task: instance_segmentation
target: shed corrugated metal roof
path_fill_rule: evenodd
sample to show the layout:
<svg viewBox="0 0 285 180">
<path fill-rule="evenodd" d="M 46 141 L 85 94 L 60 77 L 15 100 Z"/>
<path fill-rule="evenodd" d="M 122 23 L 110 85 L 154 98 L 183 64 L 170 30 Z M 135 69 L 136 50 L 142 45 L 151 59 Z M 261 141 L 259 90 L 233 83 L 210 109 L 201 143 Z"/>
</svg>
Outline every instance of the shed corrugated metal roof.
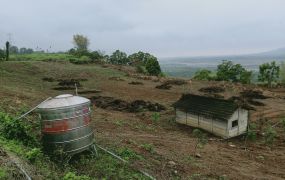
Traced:
<svg viewBox="0 0 285 180">
<path fill-rule="evenodd" d="M 181 110 L 185 112 L 188 112 L 192 114 L 195 114 L 210 118 L 218 119 L 222 120 L 227 121 L 232 115 L 239 107 L 235 102 L 230 100 L 218 99 L 210 97 L 201 96 L 192 94 L 184 94 L 177 102 L 173 104 L 174 107 Z"/>
</svg>

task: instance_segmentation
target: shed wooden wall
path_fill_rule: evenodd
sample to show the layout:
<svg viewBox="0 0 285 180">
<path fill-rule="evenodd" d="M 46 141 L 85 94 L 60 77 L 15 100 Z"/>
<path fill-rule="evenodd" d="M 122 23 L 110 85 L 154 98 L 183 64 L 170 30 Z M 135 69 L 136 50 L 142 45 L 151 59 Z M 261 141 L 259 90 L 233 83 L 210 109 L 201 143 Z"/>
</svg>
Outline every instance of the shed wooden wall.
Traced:
<svg viewBox="0 0 285 180">
<path fill-rule="evenodd" d="M 237 136 L 246 132 L 248 123 L 248 110 L 240 109 L 238 109 L 229 120 L 228 127 L 229 131 L 229 135 L 227 136 L 232 137 Z M 238 126 L 236 127 L 232 127 L 232 122 L 236 120 L 238 120 Z"/>
</svg>

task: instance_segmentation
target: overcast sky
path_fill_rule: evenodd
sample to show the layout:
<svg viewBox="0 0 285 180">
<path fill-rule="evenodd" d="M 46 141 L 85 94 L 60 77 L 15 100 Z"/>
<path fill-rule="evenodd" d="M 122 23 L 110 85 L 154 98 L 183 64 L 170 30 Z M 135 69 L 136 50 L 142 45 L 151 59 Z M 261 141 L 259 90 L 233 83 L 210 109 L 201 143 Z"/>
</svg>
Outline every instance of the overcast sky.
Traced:
<svg viewBox="0 0 285 180">
<path fill-rule="evenodd" d="M 4 44 L 10 35 L 12 43 L 18 46 L 22 46 L 36 48 L 37 46 L 45 50 L 51 46 L 51 51 L 66 50 L 72 48 L 72 35 L 77 34 L 83 34 L 89 37 L 91 50 L 103 50 L 108 54 L 117 49 L 123 50 L 129 54 L 140 50 L 152 53 L 158 57 L 237 54 L 265 51 L 277 48 L 285 47 L 285 0 L 4 0 L 0 0 L 0 43 Z"/>
</svg>

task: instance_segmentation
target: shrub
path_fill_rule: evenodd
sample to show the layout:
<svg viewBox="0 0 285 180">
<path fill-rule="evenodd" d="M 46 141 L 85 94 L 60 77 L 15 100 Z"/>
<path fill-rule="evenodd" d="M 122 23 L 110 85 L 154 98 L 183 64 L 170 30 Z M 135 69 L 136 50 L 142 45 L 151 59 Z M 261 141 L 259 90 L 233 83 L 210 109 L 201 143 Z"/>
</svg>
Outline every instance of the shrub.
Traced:
<svg viewBox="0 0 285 180">
<path fill-rule="evenodd" d="M 63 178 L 63 180 L 91 180 L 91 178 L 87 176 L 83 175 L 84 176 L 78 176 L 74 173 L 72 172 L 68 172 L 68 174 L 67 172 Z"/>
<path fill-rule="evenodd" d="M 32 134 L 30 131 L 31 127 L 27 125 L 24 124 L 21 120 L 17 120 L 14 118 L 2 112 L 0 112 L 0 132 L 2 135 L 4 137 L 8 139 L 20 140 L 21 141 L 25 144 L 28 145 L 35 145 L 37 142 L 35 137 L 30 134 Z"/>
<path fill-rule="evenodd" d="M 145 74 L 147 72 L 144 66 L 140 65 L 139 65 L 137 66 L 136 67 L 136 71 L 137 73 L 141 73 Z"/>
<path fill-rule="evenodd" d="M 150 57 L 147 61 L 145 65 L 147 71 L 150 75 L 154 75 L 157 76 L 161 73 L 161 69 L 156 57 L 152 56 L 153 57 Z"/>
<path fill-rule="evenodd" d="M 157 123 L 158 122 L 160 118 L 160 114 L 158 112 L 154 112 L 152 115 L 152 119 L 154 123 Z"/>
<path fill-rule="evenodd" d="M 142 148 L 151 153 L 154 153 L 154 149 L 153 144 L 144 144 L 140 146 Z"/>
<path fill-rule="evenodd" d="M 211 80 L 211 73 L 213 73 L 209 70 L 204 69 L 200 70 L 196 72 L 195 71 L 194 79 L 197 80 Z"/>
<path fill-rule="evenodd" d="M 74 64 L 87 64 L 91 63 L 91 62 L 90 58 L 86 56 L 82 56 L 81 58 L 70 58 L 69 61 Z"/>
<path fill-rule="evenodd" d="M 42 151 L 38 148 L 33 148 L 33 149 L 29 151 L 26 153 L 26 157 L 29 161 L 34 162 L 38 159 L 42 157 L 43 156 Z"/>
<path fill-rule="evenodd" d="M 202 148 L 208 141 L 208 139 L 205 133 L 204 134 L 201 130 L 197 129 L 194 129 L 192 133 L 195 138 L 197 139 L 195 147 L 195 154 L 197 150 L 197 148 Z"/>
<path fill-rule="evenodd" d="M 265 131 L 264 137 L 265 139 L 265 143 L 271 145 L 273 144 L 275 137 L 276 139 L 277 134 L 275 130 L 270 126 L 266 128 Z"/>
<path fill-rule="evenodd" d="M 256 131 L 256 125 L 252 123 L 253 124 L 250 124 L 247 131 L 246 138 L 252 141 L 255 141 L 257 136 Z"/>
<path fill-rule="evenodd" d="M 131 149 L 125 147 L 118 150 L 119 157 L 120 156 L 124 159 L 128 161 L 128 160 L 135 159 L 142 159 L 142 157 L 136 153 L 136 152 Z"/>
</svg>

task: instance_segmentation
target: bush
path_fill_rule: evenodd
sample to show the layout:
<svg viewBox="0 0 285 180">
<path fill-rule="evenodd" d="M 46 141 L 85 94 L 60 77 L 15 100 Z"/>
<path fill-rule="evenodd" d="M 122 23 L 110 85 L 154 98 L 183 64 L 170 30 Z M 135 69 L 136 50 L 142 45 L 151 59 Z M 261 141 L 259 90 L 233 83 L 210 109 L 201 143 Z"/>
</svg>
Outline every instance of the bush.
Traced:
<svg viewBox="0 0 285 180">
<path fill-rule="evenodd" d="M 160 118 L 160 114 L 157 112 L 156 112 L 152 114 L 152 119 L 154 123 L 157 123 L 158 122 Z"/>
<path fill-rule="evenodd" d="M 87 64 L 91 63 L 91 61 L 89 57 L 87 56 L 83 56 L 80 58 L 70 58 L 69 61 L 74 64 Z"/>
<path fill-rule="evenodd" d="M 43 157 L 42 151 L 38 148 L 33 148 L 33 149 L 29 151 L 26 153 L 26 157 L 30 162 L 34 162 L 38 159 L 42 157 Z"/>
<path fill-rule="evenodd" d="M 157 76 L 161 73 L 161 69 L 156 57 L 152 56 L 153 57 L 150 57 L 147 61 L 145 66 L 147 71 L 150 75 L 154 75 Z"/>
<path fill-rule="evenodd" d="M 277 134 L 275 130 L 270 126 L 266 128 L 265 131 L 264 137 L 265 139 L 265 143 L 271 145 L 273 144 L 275 137 L 276 139 Z"/>
<path fill-rule="evenodd" d="M 252 141 L 255 141 L 257 136 L 256 131 L 256 125 L 252 123 L 253 124 L 250 124 L 247 131 L 246 138 Z"/>
<path fill-rule="evenodd" d="M 87 176 L 83 175 L 84 176 L 78 176 L 74 173 L 72 172 L 68 172 L 68 174 L 67 172 L 63 178 L 63 180 L 91 180 L 91 178 Z"/>
<path fill-rule="evenodd" d="M 201 70 L 200 70 L 196 72 L 195 71 L 194 79 L 197 80 L 211 80 L 212 79 L 211 74 L 212 72 L 209 70 L 203 69 Z"/>
<path fill-rule="evenodd" d="M 30 132 L 31 128 L 30 126 L 24 124 L 21 120 L 17 120 L 14 118 L 2 112 L 0 112 L 0 132 L 4 138 L 11 139 L 22 141 L 24 144 L 29 145 L 35 145 L 37 142 L 35 137 L 31 135 L 32 133 Z"/>
<path fill-rule="evenodd" d="M 140 65 L 139 65 L 137 66 L 136 67 L 136 71 L 137 73 L 141 73 L 145 74 L 147 72 L 144 66 Z"/>
<path fill-rule="evenodd" d="M 142 159 L 142 157 L 136 153 L 136 152 L 131 149 L 125 147 L 118 150 L 119 157 L 120 156 L 124 159 L 128 161 L 128 160 L 135 159 Z"/>
</svg>

